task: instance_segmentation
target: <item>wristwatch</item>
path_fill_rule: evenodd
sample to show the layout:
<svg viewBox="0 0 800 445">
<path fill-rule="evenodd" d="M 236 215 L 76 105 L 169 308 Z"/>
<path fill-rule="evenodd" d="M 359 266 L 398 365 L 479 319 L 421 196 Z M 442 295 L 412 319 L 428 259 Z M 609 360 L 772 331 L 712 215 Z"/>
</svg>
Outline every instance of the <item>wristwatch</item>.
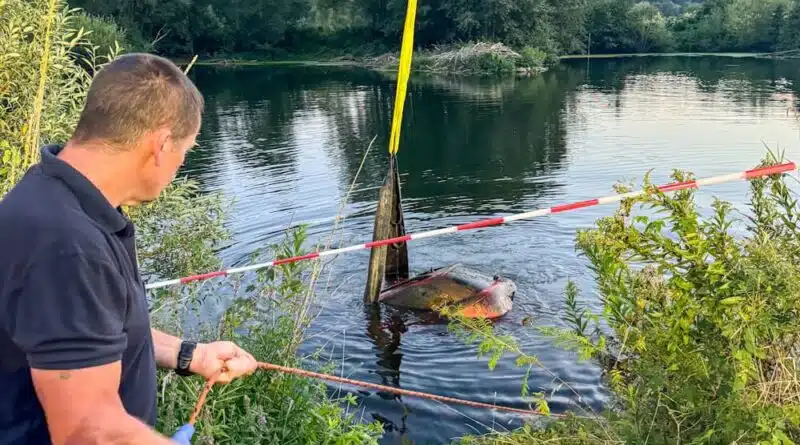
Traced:
<svg viewBox="0 0 800 445">
<path fill-rule="evenodd" d="M 185 340 L 181 343 L 177 359 L 176 374 L 183 376 L 191 376 L 193 373 L 189 369 L 197 343 L 192 341 Z"/>
</svg>

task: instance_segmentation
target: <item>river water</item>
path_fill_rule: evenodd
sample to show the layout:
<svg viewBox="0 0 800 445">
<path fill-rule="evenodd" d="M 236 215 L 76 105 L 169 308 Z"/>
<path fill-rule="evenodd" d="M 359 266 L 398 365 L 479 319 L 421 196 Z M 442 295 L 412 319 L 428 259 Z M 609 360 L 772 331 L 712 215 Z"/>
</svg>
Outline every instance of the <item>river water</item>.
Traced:
<svg viewBox="0 0 800 445">
<path fill-rule="evenodd" d="M 572 60 L 537 77 L 501 80 L 412 78 L 399 153 L 407 230 L 412 233 L 612 194 L 615 181 L 640 181 L 649 168 L 656 183 L 668 182 L 671 169 L 688 169 L 703 177 L 741 171 L 757 164 L 768 147 L 785 150 L 787 158 L 800 161 L 800 124 L 797 120 L 800 62 L 714 57 L 651 57 L 598 60 Z M 219 191 L 236 200 L 228 222 L 234 241 L 222 253 L 227 265 L 244 265 L 253 250 L 279 240 L 289 224 L 308 223 L 312 242 L 325 242 L 363 160 L 336 244 L 344 246 L 370 240 L 378 188 L 386 171 L 386 152 L 394 95 L 394 79 L 367 71 L 337 68 L 257 67 L 221 68 L 195 67 L 192 74 L 208 103 L 198 148 L 183 169 L 207 190 Z M 519 289 L 513 311 L 496 324 L 501 333 L 513 335 L 529 354 L 536 355 L 553 376 L 536 368 L 531 375 L 530 390 L 546 392 L 552 411 L 602 406 L 607 397 L 597 369 L 557 347 L 521 322 L 525 319 L 543 325 L 561 324 L 563 289 L 570 278 L 581 288 L 580 300 L 599 310 L 587 261 L 574 250 L 574 232 L 615 211 L 613 206 L 600 206 L 484 230 L 416 241 L 409 244 L 412 273 L 459 262 L 489 273 L 513 278 Z M 366 311 L 361 303 L 369 251 L 344 254 L 331 264 L 319 287 L 322 307 L 303 352 L 323 351 L 343 376 L 420 391 L 524 408 L 521 386 L 526 369 L 515 367 L 513 356 L 504 357 L 491 372 L 486 358 L 477 359 L 475 347 L 464 344 L 440 324 L 427 324 L 408 314 L 390 312 L 377 316 Z M 368 391 L 352 411 L 366 420 L 382 419 L 388 432 L 383 443 L 445 443 L 462 435 L 521 426 L 516 416 L 406 397 L 396 398 Z M 748 200 L 746 183 L 736 181 L 697 192 L 698 203 L 707 209 L 714 195 L 740 205 Z M 364 158 L 373 137 L 377 141 Z"/>
</svg>

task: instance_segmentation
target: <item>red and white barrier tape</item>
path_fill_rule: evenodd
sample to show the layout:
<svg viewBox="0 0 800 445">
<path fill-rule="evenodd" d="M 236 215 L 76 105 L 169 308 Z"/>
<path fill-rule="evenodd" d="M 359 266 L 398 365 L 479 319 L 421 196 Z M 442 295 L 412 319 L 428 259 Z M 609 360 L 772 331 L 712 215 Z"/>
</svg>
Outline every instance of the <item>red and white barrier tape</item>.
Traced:
<svg viewBox="0 0 800 445">
<path fill-rule="evenodd" d="M 306 260 L 330 256 L 353 251 L 369 249 L 390 244 L 428 238 L 465 231 L 502 225 L 509 222 L 565 212 L 583 208 L 614 203 L 627 198 L 632 198 L 644 193 L 644 189 L 632 192 L 566 204 L 508 216 L 488 219 L 446 228 L 411 234 L 401 237 L 382 240 L 341 248 L 312 253 L 306 255 L 267 262 L 244 267 L 240 267 L 147 284 L 145 289 L 154 289 L 251 271 Z M 666 192 L 697 188 L 739 180 L 748 180 L 759 177 L 783 173 L 795 170 L 796 166 L 794 161 L 782 164 L 749 170 L 737 173 L 678 183 L 669 184 L 658 187 L 659 191 Z"/>
</svg>

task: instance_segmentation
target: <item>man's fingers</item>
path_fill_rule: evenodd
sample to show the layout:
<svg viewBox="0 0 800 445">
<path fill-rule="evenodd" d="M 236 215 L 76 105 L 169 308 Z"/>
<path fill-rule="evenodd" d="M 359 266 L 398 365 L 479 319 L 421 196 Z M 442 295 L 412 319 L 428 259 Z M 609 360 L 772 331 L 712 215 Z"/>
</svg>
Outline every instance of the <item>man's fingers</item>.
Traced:
<svg viewBox="0 0 800 445">
<path fill-rule="evenodd" d="M 258 363 L 254 356 L 253 356 L 249 353 L 245 351 L 242 351 L 244 355 L 249 361 L 253 371 L 255 371 L 258 367 Z"/>
<path fill-rule="evenodd" d="M 258 363 L 254 357 L 246 351 L 240 348 L 231 342 L 216 342 L 209 345 L 209 354 L 211 359 L 214 360 L 214 365 L 207 364 L 217 369 L 222 369 L 225 371 L 218 377 L 217 383 L 228 383 L 234 379 L 242 376 L 252 374 L 258 367 Z"/>
<path fill-rule="evenodd" d="M 227 368 L 227 377 L 234 379 L 241 376 L 252 374 L 258 366 L 258 364 L 252 356 L 246 355 L 242 355 L 240 356 L 225 362 L 225 368 Z"/>
<path fill-rule="evenodd" d="M 213 345 L 215 358 L 223 361 L 232 359 L 236 357 L 240 351 L 238 347 L 234 344 L 229 342 L 218 342 Z"/>
</svg>

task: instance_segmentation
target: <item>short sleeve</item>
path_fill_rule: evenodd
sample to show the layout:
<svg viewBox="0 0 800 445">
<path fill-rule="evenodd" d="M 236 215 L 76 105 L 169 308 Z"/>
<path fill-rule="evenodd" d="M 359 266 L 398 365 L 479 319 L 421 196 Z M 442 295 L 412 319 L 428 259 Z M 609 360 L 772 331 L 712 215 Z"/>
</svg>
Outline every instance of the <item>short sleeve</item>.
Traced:
<svg viewBox="0 0 800 445">
<path fill-rule="evenodd" d="M 15 344 L 25 353 L 30 367 L 42 369 L 76 369 L 107 364 L 121 359 L 127 344 L 124 325 L 127 305 L 126 280 L 109 262 L 83 255 L 60 256 L 38 262 L 31 267 L 9 302 L 6 316 L 8 333 Z"/>
</svg>

